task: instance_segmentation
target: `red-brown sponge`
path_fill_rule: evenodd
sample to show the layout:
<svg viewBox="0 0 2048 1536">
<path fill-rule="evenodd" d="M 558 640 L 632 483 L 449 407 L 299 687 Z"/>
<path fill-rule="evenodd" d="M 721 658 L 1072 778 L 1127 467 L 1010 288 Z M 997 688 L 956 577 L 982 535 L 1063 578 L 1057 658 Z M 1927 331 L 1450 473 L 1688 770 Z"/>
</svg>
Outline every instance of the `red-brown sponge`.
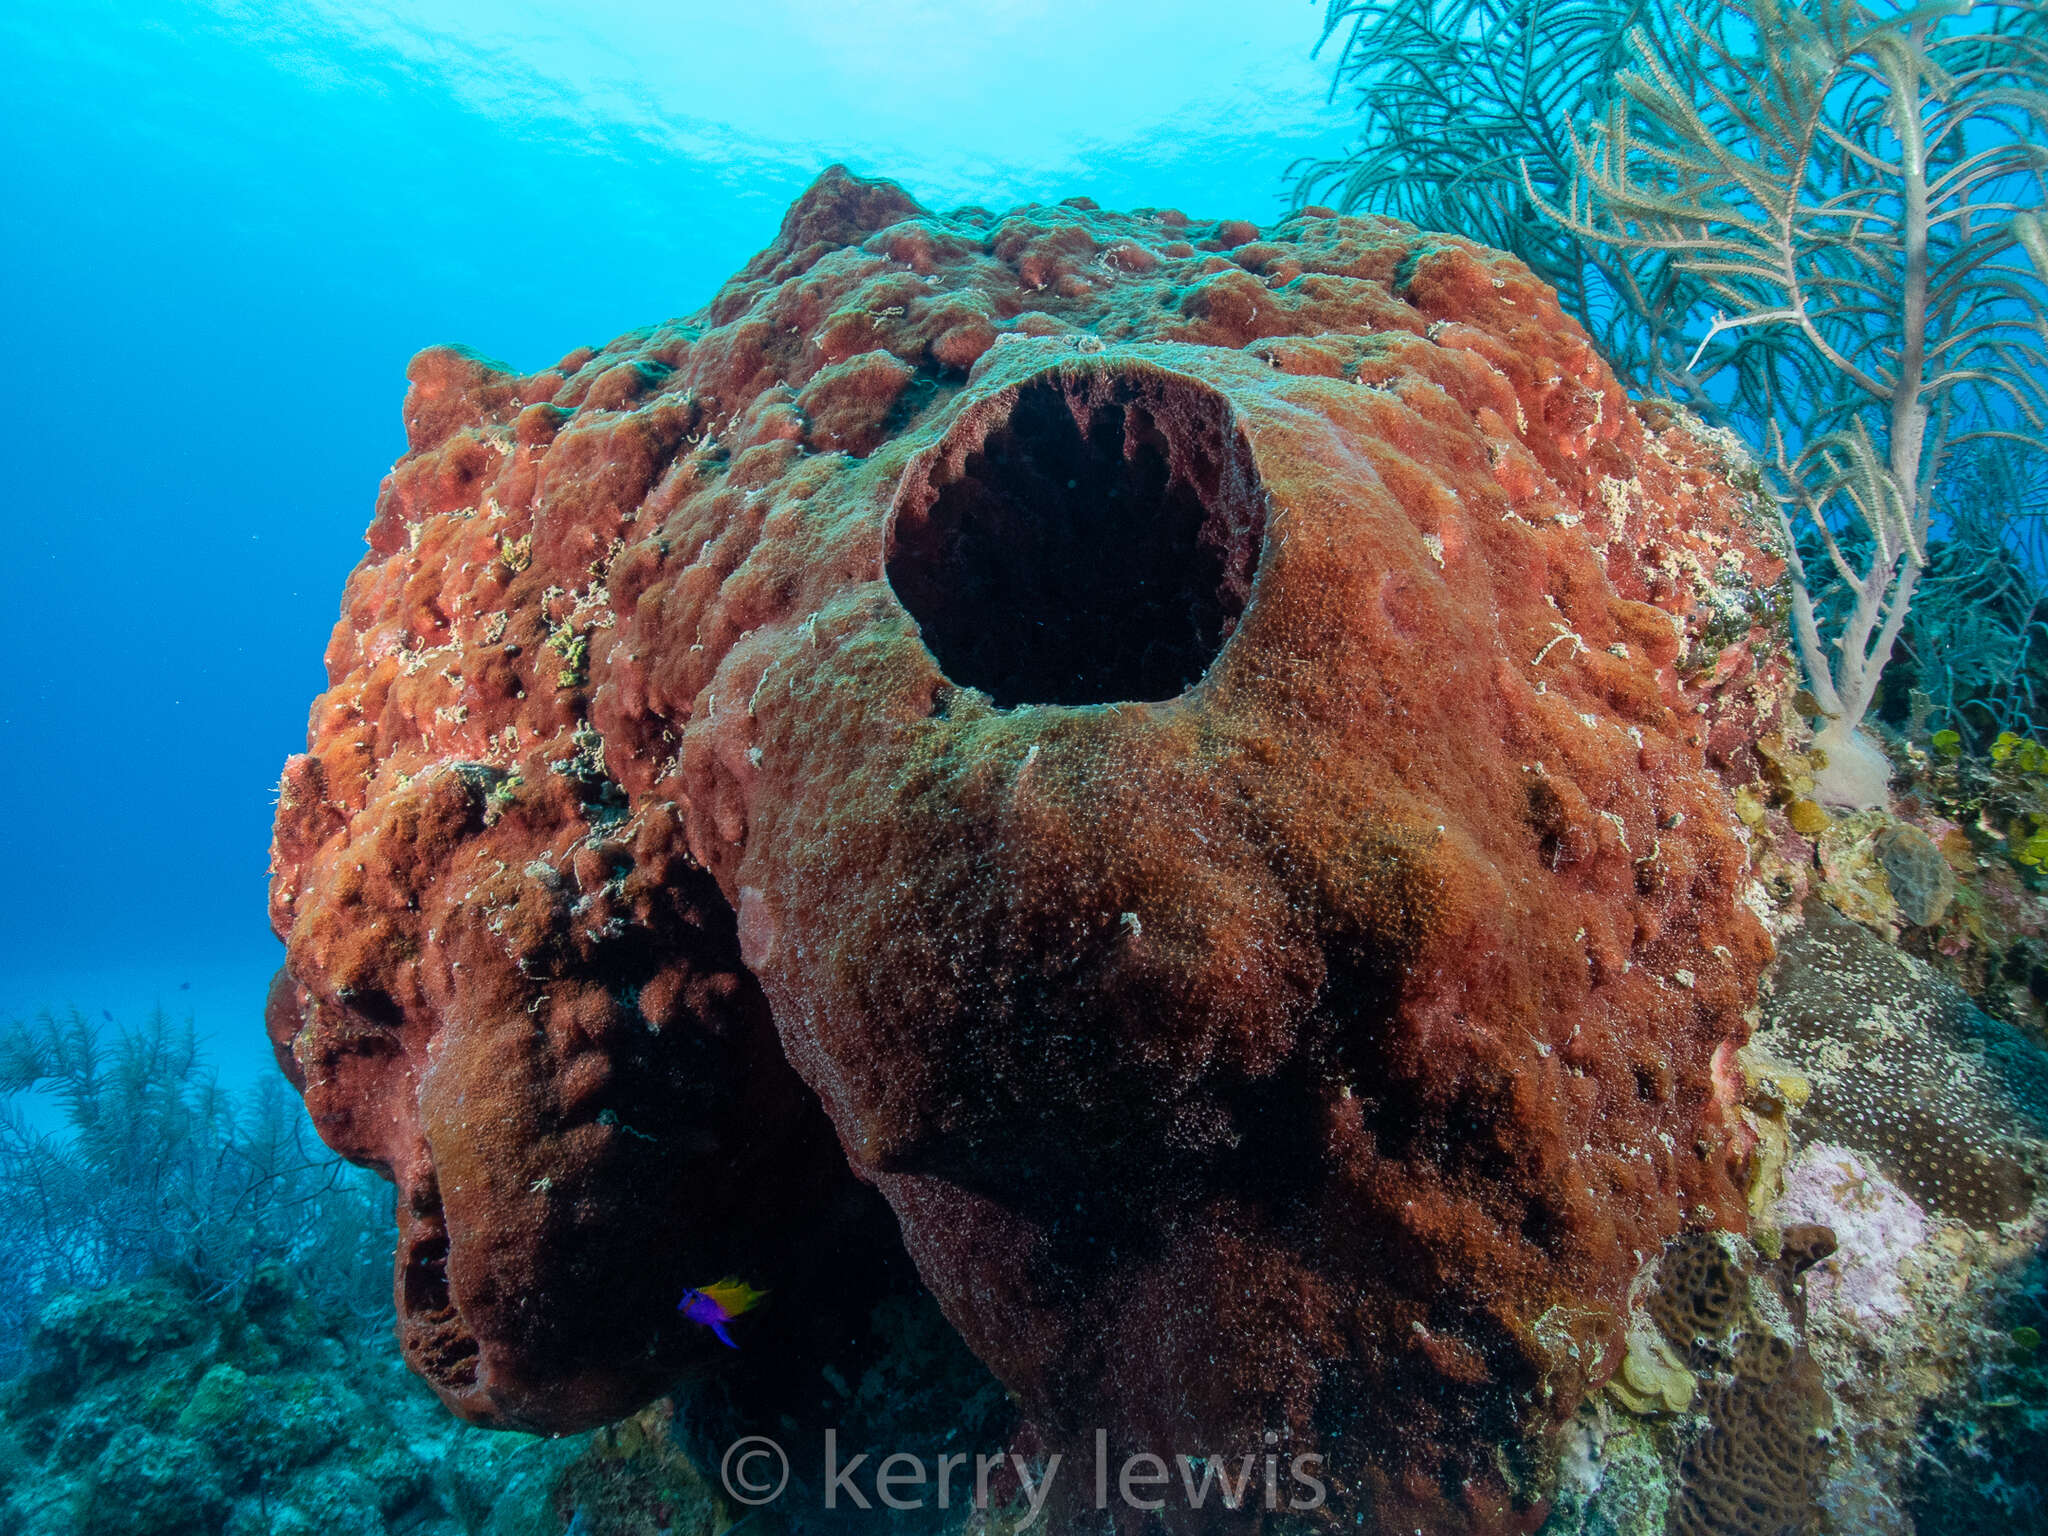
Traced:
<svg viewBox="0 0 2048 1536">
<path fill-rule="evenodd" d="M 1613 1365 L 1628 1282 L 1679 1228 L 1742 1224 L 1729 1067 L 1769 944 L 1744 903 L 1745 841 L 1715 766 L 1737 776 L 1786 666 L 1769 628 L 1781 568 L 1719 445 L 1636 408 L 1549 291 L 1509 256 L 1389 221 L 1300 213 L 1271 230 L 1069 205 L 932 216 L 895 187 L 831 170 L 707 310 L 523 378 L 447 348 L 414 362 L 407 454 L 388 479 L 328 657 L 331 681 L 280 797 L 272 913 L 290 948 L 271 1027 L 326 1137 L 401 1183 L 400 1295 L 409 1357 L 464 1413 L 545 1426 L 631 1409 L 688 1348 L 662 1316 L 682 1287 L 791 1256 L 834 1173 L 802 1085 L 822 1100 L 847 1161 L 889 1197 L 925 1283 L 1057 1450 L 1282 1458 L 1314 1453 L 1346 1527 L 1520 1530 L 1541 1518 L 1549 1431 Z"/>
</svg>

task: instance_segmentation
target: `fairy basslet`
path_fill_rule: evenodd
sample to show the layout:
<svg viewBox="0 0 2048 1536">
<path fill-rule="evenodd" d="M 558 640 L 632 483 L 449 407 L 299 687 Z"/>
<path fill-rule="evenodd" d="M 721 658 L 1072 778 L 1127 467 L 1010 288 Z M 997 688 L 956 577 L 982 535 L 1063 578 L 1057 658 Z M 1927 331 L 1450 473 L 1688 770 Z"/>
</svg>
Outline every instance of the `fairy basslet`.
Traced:
<svg viewBox="0 0 2048 1536">
<path fill-rule="evenodd" d="M 685 1317 L 710 1329 L 719 1340 L 729 1348 L 738 1348 L 726 1331 L 725 1324 L 758 1305 L 768 1293 L 757 1290 L 740 1280 L 728 1277 L 708 1286 L 686 1292 L 677 1307 Z"/>
</svg>

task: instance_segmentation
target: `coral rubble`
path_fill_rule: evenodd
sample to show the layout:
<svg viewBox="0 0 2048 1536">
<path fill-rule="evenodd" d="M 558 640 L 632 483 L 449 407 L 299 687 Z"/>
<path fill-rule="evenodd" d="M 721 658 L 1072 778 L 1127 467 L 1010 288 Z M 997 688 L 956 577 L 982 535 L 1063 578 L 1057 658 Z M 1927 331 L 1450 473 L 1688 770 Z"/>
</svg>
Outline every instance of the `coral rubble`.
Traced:
<svg viewBox="0 0 2048 1536">
<path fill-rule="evenodd" d="M 631 1411 L 707 1347 L 672 1316 L 681 1290 L 735 1269 L 787 1296 L 824 1295 L 831 1224 L 873 1242 L 845 1166 L 887 1196 L 924 1283 L 1021 1404 L 1046 1451 L 1223 1455 L 1265 1447 L 1321 1458 L 1335 1514 L 1439 1531 L 1529 1529 L 1542 1517 L 1555 1431 L 1622 1358 L 1631 1281 L 1675 1233 L 1746 1225 L 1738 1050 L 1770 943 L 1744 898 L 1749 859 L 1728 782 L 1751 779 L 1790 684 L 1775 622 L 1781 568 L 1727 446 L 1629 400 L 1581 332 L 1519 263 L 1459 239 L 1309 209 L 1272 229 L 1068 205 L 934 216 L 892 186 L 829 171 L 707 309 L 525 377 L 446 347 L 414 361 L 406 454 L 386 482 L 327 657 L 330 682 L 279 794 L 271 914 L 289 950 L 270 1013 L 274 1042 L 328 1141 L 399 1183 L 398 1293 L 407 1359 L 466 1416 L 566 1428 Z"/>
</svg>

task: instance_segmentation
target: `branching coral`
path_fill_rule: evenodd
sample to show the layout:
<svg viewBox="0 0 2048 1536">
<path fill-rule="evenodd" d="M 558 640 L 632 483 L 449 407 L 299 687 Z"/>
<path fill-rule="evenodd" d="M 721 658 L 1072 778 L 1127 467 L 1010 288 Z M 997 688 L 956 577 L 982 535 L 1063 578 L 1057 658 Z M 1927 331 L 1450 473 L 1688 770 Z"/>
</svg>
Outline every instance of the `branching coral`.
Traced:
<svg viewBox="0 0 2048 1536">
<path fill-rule="evenodd" d="M 1725 334 L 1755 329 L 1770 345 L 1752 356 L 1754 400 L 1780 500 L 1802 515 L 1828 571 L 1853 598 L 1828 637 L 1817 623 L 1813 576 L 1795 551 L 1794 631 L 1825 726 L 1818 740 L 1831 757 L 1821 794 L 1843 805 L 1881 803 L 1888 769 L 1880 751 L 1859 733 L 1927 562 L 1938 492 L 1955 456 L 1973 443 L 1997 439 L 2048 452 L 2048 352 L 2041 343 L 2048 307 L 2039 206 L 2047 170 L 2036 147 L 2048 128 L 2048 49 L 2030 5 L 1898 7 L 1831 0 L 1752 0 L 1683 26 L 1690 46 L 1674 61 L 1639 29 L 1606 119 L 1578 149 L 1582 179 L 1561 206 L 1530 196 L 1581 239 L 1665 254 L 1703 281 L 1717 308 L 1693 357 L 1701 362 Z"/>
<path fill-rule="evenodd" d="M 1683 324 L 1705 297 L 1699 280 L 1664 253 L 1637 251 L 1587 237 L 1540 214 L 1538 200 L 1562 201 L 1578 175 L 1570 124 L 1603 111 L 1615 76 L 1628 57 L 1630 29 L 1647 26 L 1662 47 L 1676 47 L 1675 20 L 1701 9 L 1696 0 L 1653 5 L 1640 0 L 1393 0 L 1329 0 L 1321 41 L 1343 35 L 1333 79 L 1353 96 L 1362 135 L 1354 148 L 1337 158 L 1298 161 L 1291 170 L 1297 201 L 1393 215 L 1423 227 L 1465 234 L 1515 254 L 1556 291 L 1565 310 L 1599 340 L 1609 361 L 1624 378 L 1714 418 L 1720 404 L 1683 365 L 1691 349 Z"/>
<path fill-rule="evenodd" d="M 1820 793 L 1838 804 L 1874 804 L 1885 796 L 1886 760 L 1860 729 L 1940 540 L 1953 544 L 1937 599 L 1950 624 L 1915 637 L 1917 674 L 1936 673 L 1950 709 L 1981 699 L 2005 729 L 2031 700 L 2032 679 L 2008 660 L 2032 631 L 2034 600 L 1986 602 L 1978 572 L 2012 564 L 2018 532 L 2040 504 L 1978 495 L 1985 474 L 2030 486 L 2048 404 L 2041 140 L 2048 129 L 2048 47 L 2039 7 L 2008 0 L 1915 7 L 1830 0 L 1707 3 L 1444 6 L 1440 0 L 1331 1 L 1324 37 L 1351 23 L 1337 78 L 1355 87 L 1370 137 L 1350 158 L 1297 167 L 1300 197 L 1334 185 L 1342 201 L 1492 238 L 1527 258 L 1639 389 L 1672 396 L 1743 435 L 1762 459 L 1797 555 L 1794 621 L 1829 759 Z"/>
</svg>

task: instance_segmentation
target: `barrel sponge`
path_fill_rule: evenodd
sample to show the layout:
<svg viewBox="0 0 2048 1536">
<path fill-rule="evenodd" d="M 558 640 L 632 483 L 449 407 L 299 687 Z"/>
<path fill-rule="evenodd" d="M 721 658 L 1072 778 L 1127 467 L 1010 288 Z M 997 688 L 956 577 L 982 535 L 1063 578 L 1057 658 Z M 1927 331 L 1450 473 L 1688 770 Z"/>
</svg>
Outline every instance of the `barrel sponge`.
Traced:
<svg viewBox="0 0 2048 1536">
<path fill-rule="evenodd" d="M 1728 453 L 1670 411 L 1640 412 L 1552 293 L 1509 256 L 1387 220 L 1300 213 L 1269 229 L 1072 204 L 932 215 L 896 188 L 830 170 L 705 311 L 525 376 L 446 349 L 415 366 L 410 450 L 390 475 L 328 654 L 330 684 L 281 794 L 271 912 L 288 949 L 272 1030 L 325 1135 L 401 1183 L 400 1292 L 415 1361 L 463 1412 L 550 1428 L 633 1407 L 684 1354 L 659 1295 L 753 1261 L 789 1265 L 825 1174 L 807 1115 L 821 1102 L 841 1159 L 888 1198 L 922 1279 L 1056 1451 L 1225 1457 L 1275 1444 L 1320 1457 L 1339 1517 L 1442 1531 L 1530 1529 L 1540 1518 L 1554 1429 L 1618 1358 L 1630 1279 L 1674 1232 L 1744 1223 L 1734 1062 L 1770 943 L 1743 900 L 1747 850 L 1722 777 L 1784 700 L 1781 558 Z M 651 1278 L 630 1233 L 662 1233 Z"/>
</svg>

